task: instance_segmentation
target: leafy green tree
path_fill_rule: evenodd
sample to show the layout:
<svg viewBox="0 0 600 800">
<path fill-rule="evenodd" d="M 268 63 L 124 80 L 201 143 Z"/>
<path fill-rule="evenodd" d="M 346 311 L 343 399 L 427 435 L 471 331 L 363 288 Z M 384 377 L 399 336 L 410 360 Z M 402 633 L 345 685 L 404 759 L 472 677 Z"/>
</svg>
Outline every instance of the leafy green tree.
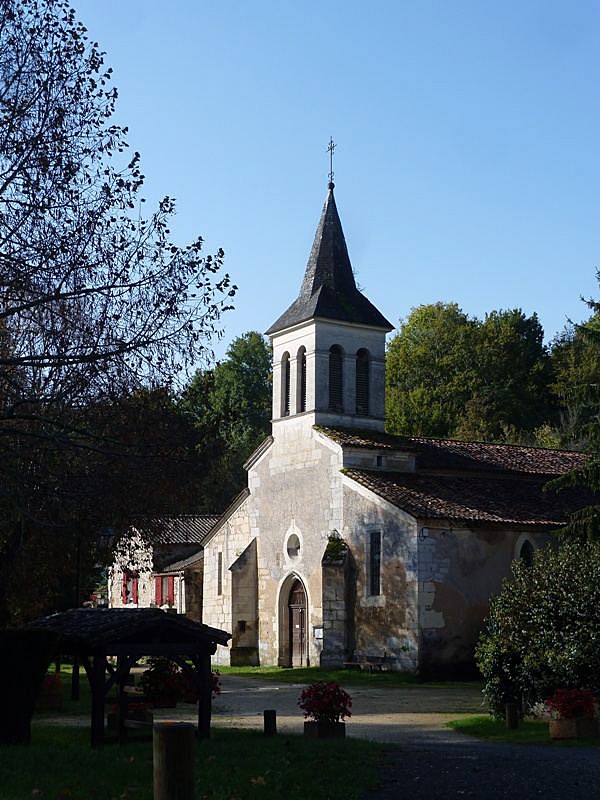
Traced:
<svg viewBox="0 0 600 800">
<path fill-rule="evenodd" d="M 483 321 L 476 324 L 474 360 L 475 376 L 473 394 L 467 403 L 465 412 L 454 433 L 460 438 L 517 442 L 553 417 L 549 387 L 551 376 L 549 356 L 543 343 L 543 329 L 535 313 L 528 318 L 520 309 L 489 312 Z"/>
<path fill-rule="evenodd" d="M 387 354 L 386 383 L 386 415 L 388 431 L 399 434 L 431 436 L 451 436 L 458 424 L 465 404 L 471 396 L 475 374 L 473 370 L 476 324 L 455 304 L 435 303 L 413 309 L 407 319 L 401 323 L 399 332 L 390 343 Z"/>
<path fill-rule="evenodd" d="M 206 466 L 201 493 L 204 508 L 208 511 L 222 510 L 246 484 L 243 464 L 251 453 L 270 432 L 272 384 L 272 355 L 270 346 L 260 333 L 248 332 L 233 340 L 223 361 L 210 370 L 198 371 L 181 396 L 181 408 L 191 415 L 200 438 L 199 450 Z"/>
<path fill-rule="evenodd" d="M 500 594 L 493 599 L 476 651 L 476 660 L 485 682 L 484 693 L 494 714 L 503 715 L 505 703 L 519 701 L 524 694 L 532 702 L 545 700 L 558 688 L 590 688 L 596 693 L 600 693 L 600 649 L 597 644 L 600 633 L 600 542 L 564 541 L 558 549 L 549 547 L 538 550 L 531 568 L 520 562 L 514 562 L 511 576 L 504 581 Z"/>
<path fill-rule="evenodd" d="M 387 362 L 387 424 L 390 432 L 411 435 L 446 436 L 470 440 L 517 441 L 535 437 L 535 430 L 545 424 L 552 415 L 549 387 L 551 374 L 548 354 L 543 343 L 543 330 L 536 315 L 527 318 L 520 309 L 490 312 L 483 321 L 468 317 L 455 303 L 419 306 L 412 311 L 389 346 Z"/>
</svg>

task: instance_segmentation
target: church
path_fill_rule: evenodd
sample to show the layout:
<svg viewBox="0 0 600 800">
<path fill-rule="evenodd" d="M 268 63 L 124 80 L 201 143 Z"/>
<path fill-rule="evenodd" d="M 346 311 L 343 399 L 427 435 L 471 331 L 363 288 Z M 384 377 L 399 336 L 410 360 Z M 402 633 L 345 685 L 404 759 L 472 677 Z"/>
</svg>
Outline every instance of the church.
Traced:
<svg viewBox="0 0 600 800">
<path fill-rule="evenodd" d="M 423 675 L 465 675 L 472 669 L 474 646 L 492 594 L 497 592 L 515 557 L 530 561 L 536 548 L 552 540 L 551 534 L 580 503 L 576 494 L 544 492 L 546 481 L 582 463 L 583 454 L 558 450 L 387 435 L 385 431 L 385 337 L 394 327 L 356 287 L 331 181 L 297 298 L 267 331 L 273 346 L 273 386 L 272 435 L 247 460 L 248 485 L 203 539 L 203 559 L 202 622 L 232 632 L 231 650 L 220 649 L 221 659 L 232 664 L 341 666 L 348 663 L 375 664 Z"/>
</svg>

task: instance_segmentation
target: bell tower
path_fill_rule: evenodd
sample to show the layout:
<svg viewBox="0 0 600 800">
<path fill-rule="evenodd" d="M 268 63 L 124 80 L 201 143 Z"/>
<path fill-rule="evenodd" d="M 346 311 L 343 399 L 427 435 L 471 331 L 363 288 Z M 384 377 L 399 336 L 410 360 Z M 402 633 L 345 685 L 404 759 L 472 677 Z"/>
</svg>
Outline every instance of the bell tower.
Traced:
<svg viewBox="0 0 600 800">
<path fill-rule="evenodd" d="M 331 180 L 298 297 L 265 334 L 271 336 L 273 347 L 273 436 L 288 421 L 303 414 L 309 424 L 383 431 L 385 399 L 385 335 L 394 327 L 357 288 L 334 196 L 334 185 Z"/>
</svg>

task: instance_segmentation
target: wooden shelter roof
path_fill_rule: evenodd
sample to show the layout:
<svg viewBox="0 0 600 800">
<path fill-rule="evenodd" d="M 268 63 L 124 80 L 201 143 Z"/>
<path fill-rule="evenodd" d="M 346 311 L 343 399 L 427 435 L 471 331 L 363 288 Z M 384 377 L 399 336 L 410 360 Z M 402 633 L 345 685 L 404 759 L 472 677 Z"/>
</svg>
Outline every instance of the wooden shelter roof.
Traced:
<svg viewBox="0 0 600 800">
<path fill-rule="evenodd" d="M 115 646 L 120 650 L 129 643 L 139 646 L 145 642 L 154 645 L 185 644 L 214 650 L 218 644 L 225 646 L 231 637 L 227 632 L 198 623 L 183 616 L 152 608 L 134 609 L 117 609 L 79 608 L 57 613 L 34 621 L 26 627 L 53 631 L 60 636 L 63 652 L 73 650 L 79 652 L 101 650 L 110 653 Z"/>
</svg>

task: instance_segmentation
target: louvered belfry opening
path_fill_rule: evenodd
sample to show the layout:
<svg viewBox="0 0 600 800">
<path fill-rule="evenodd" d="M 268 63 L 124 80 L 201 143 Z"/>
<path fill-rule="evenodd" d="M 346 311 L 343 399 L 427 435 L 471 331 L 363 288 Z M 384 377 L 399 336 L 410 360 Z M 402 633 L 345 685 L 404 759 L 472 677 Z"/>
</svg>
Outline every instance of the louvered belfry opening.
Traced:
<svg viewBox="0 0 600 800">
<path fill-rule="evenodd" d="M 334 344 L 330 349 L 329 354 L 329 410 L 339 413 L 343 413 L 343 354 L 341 348 Z"/>
<path fill-rule="evenodd" d="M 290 360 L 289 353 L 285 352 L 282 358 L 282 416 L 290 416 Z"/>
<path fill-rule="evenodd" d="M 299 394 L 299 401 L 298 406 L 299 412 L 306 412 L 306 389 L 307 385 L 306 380 L 306 350 L 302 346 L 298 352 L 297 360 L 298 366 Z"/>
<path fill-rule="evenodd" d="M 367 416 L 369 413 L 369 352 L 365 349 L 361 349 L 357 351 L 356 362 L 356 414 L 362 416 Z"/>
</svg>

